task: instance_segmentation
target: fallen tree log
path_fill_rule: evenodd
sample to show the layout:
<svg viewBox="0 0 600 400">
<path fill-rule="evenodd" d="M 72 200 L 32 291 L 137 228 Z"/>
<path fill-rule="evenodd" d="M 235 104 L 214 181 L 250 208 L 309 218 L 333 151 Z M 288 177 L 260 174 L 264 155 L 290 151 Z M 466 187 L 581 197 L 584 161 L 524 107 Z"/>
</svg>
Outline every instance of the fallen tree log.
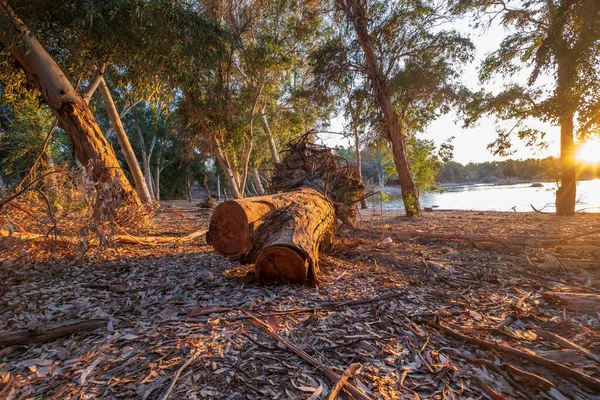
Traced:
<svg viewBox="0 0 600 400">
<path fill-rule="evenodd" d="M 289 143 L 283 160 L 277 164 L 268 189 L 276 194 L 230 201 L 223 203 L 217 207 L 212 215 L 206 241 L 220 253 L 234 260 L 244 263 L 254 263 L 256 275 L 259 281 L 280 280 L 303 282 L 307 280 L 311 286 L 317 286 L 319 273 L 318 252 L 321 247 L 332 242 L 337 219 L 346 227 L 353 228 L 358 211 L 356 204 L 363 198 L 365 188 L 357 174 L 355 166 L 336 154 L 332 149 L 312 143 L 316 131 L 310 130 L 294 142 Z"/>
<path fill-rule="evenodd" d="M 331 243 L 335 226 L 335 213 L 333 203 L 314 189 L 306 188 L 297 191 L 229 201 L 220 204 L 216 209 L 211 219 L 206 241 L 222 254 L 245 263 L 254 263 L 258 281 L 283 280 L 295 282 L 303 282 L 307 280 L 311 286 L 317 285 L 319 272 L 318 261 L 318 249 Z"/>
<path fill-rule="evenodd" d="M 73 321 L 47 326 L 39 326 L 34 329 L 25 330 L 0 332 L 0 347 L 23 344 L 27 344 L 44 343 L 55 340 L 59 338 L 73 334 L 88 332 L 98 329 L 107 325 L 109 320 L 97 319 L 91 320 L 81 320 Z"/>
</svg>

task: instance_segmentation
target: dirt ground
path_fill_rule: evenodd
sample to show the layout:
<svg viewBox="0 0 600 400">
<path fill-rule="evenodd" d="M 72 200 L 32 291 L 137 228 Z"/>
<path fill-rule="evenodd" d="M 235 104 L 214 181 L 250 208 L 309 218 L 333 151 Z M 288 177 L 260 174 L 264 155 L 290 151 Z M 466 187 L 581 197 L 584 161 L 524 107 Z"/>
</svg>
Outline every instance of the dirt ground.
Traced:
<svg viewBox="0 0 600 400">
<path fill-rule="evenodd" d="M 251 279 L 252 266 L 240 266 L 214 253 L 202 237 L 195 241 L 157 245 L 123 245 L 99 252 L 91 250 L 84 261 L 55 260 L 31 265 L 15 265 L 0 267 L 0 340 L 5 332 L 28 328 L 32 335 L 49 325 L 100 319 L 98 329 L 30 346 L 0 346 L 0 399 L 81 399 L 96 398 L 157 399 L 326 399 L 338 379 L 328 378 L 327 368 L 340 375 L 355 362 L 361 367 L 348 381 L 368 399 L 479 399 L 483 398 L 600 399 L 600 295 L 600 233 L 600 214 L 581 214 L 569 218 L 543 214 L 447 211 L 426 213 L 420 220 L 405 219 L 397 212 L 363 211 L 355 231 L 341 232 L 332 253 L 321 256 L 322 285 L 317 289 L 288 284 L 260 285 Z M 185 203 L 164 204 L 150 235 L 182 235 L 206 228 L 210 214 Z M 583 302 L 561 299 L 557 293 L 585 294 Z M 312 358 L 313 364 L 298 356 L 277 335 Z M 338 398 L 351 398 L 345 392 Z"/>
</svg>

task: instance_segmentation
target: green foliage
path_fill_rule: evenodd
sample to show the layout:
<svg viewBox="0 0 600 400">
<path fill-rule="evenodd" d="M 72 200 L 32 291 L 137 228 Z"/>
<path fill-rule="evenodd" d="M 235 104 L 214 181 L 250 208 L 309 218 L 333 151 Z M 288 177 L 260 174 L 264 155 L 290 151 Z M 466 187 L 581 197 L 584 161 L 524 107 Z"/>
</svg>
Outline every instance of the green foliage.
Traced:
<svg viewBox="0 0 600 400">
<path fill-rule="evenodd" d="M 496 162 L 472 163 L 465 165 L 452 161 L 447 163 L 442 166 L 436 176 L 437 181 L 441 183 L 488 183 L 503 182 L 506 178 L 529 181 L 537 180 L 544 181 L 553 181 L 559 178 L 560 174 L 560 170 L 556 159 L 552 157 L 548 157 L 544 159 L 509 160 Z"/>
<path fill-rule="evenodd" d="M 413 136 L 408 141 L 408 154 L 411 166 L 411 170 L 414 183 L 417 188 L 417 196 L 424 190 L 431 190 L 436 188 L 436 175 L 443 164 L 439 157 L 435 152 L 436 148 L 433 141 L 419 139 Z"/>
<path fill-rule="evenodd" d="M 188 2 L 161 0 L 111 0 L 97 1 L 77 0 L 73 1 L 59 0 L 23 0 L 13 5 L 15 12 L 19 15 L 62 68 L 73 80 L 87 78 L 93 66 L 106 62 L 114 66 L 120 77 L 118 87 L 130 86 L 137 98 L 156 101 L 173 96 L 172 91 L 206 73 L 229 42 L 229 36 L 196 7 Z"/>
<path fill-rule="evenodd" d="M 420 139 L 412 135 L 407 142 L 413 180 L 418 189 L 419 194 L 424 190 L 433 190 L 437 188 L 436 176 L 448 158 L 441 158 L 440 153 L 432 141 Z M 383 141 L 379 141 L 372 145 L 368 148 L 361 151 L 363 180 L 369 185 L 374 185 L 385 186 L 387 180 L 391 178 L 397 178 L 396 168 L 393 159 L 392 153 L 389 144 Z M 339 155 L 353 162 L 355 161 L 355 156 L 354 149 L 349 147 L 336 149 Z M 441 153 L 446 157 L 452 158 L 450 147 L 450 143 L 445 143 Z"/>
<path fill-rule="evenodd" d="M 54 120 L 52 115 L 47 108 L 41 106 L 37 98 L 27 91 L 12 87 L 12 89 L 2 88 L 2 100 L 6 102 L 1 111 L 3 115 L 0 119 L 0 174 L 7 183 L 15 183 L 21 179 L 33 165 L 36 158 L 40 151 Z M 59 148 L 63 145 L 60 136 L 54 135 L 47 145 L 48 154 L 56 158 L 54 161 L 57 165 L 60 161 Z M 37 165 L 38 169 L 43 170 L 48 166 L 42 163 Z"/>
<path fill-rule="evenodd" d="M 486 0 L 458 0 L 454 2 L 456 12 L 472 12 L 476 21 L 482 25 L 498 15 L 510 32 L 498 48 L 485 59 L 480 70 L 481 81 L 490 81 L 499 76 L 509 81 L 504 89 L 496 94 L 479 92 L 473 99 L 467 110 L 466 125 L 471 125 L 483 115 L 492 114 L 505 121 L 511 121 L 511 125 L 498 127 L 498 139 L 489 146 L 496 154 L 506 155 L 511 153 L 510 136 L 515 135 L 529 146 L 542 145 L 545 133 L 528 127 L 527 119 L 531 117 L 560 126 L 575 116 L 578 123 L 578 134 L 582 137 L 592 134 L 600 125 L 600 29 L 597 22 L 600 18 L 600 2 L 595 0 L 561 1 L 554 0 L 542 1 L 531 1 L 523 0 L 490 2 Z M 529 80 L 525 83 L 515 82 L 513 78 L 521 71 L 529 71 Z M 542 75 L 553 77 L 553 84 L 549 87 L 537 83 Z"/>
</svg>

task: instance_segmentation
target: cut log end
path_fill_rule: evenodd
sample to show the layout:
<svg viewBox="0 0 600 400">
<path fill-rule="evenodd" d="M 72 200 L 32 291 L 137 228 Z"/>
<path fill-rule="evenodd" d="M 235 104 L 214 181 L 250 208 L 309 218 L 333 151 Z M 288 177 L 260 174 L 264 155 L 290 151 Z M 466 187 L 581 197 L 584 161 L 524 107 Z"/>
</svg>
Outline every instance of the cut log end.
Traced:
<svg viewBox="0 0 600 400">
<path fill-rule="evenodd" d="M 236 202 L 232 201 L 228 201 L 223 203 L 217 207 L 211 219 L 207 237 L 207 243 L 214 247 L 217 251 L 224 255 L 231 257 L 239 256 L 248 252 L 252 245 L 252 239 L 248 228 L 249 222 L 246 214 Z"/>
<path fill-rule="evenodd" d="M 318 254 L 319 249 L 326 248 L 331 239 L 335 224 L 334 215 L 334 207 L 331 201 L 314 189 L 304 188 L 297 191 L 273 195 L 242 199 L 222 203 L 215 210 L 211 220 L 207 236 L 207 242 L 223 255 L 243 263 L 254 263 L 257 277 L 261 282 L 270 281 L 307 282 L 311 286 L 317 286 L 319 277 Z"/>
<path fill-rule="evenodd" d="M 257 278 L 262 282 L 267 281 L 276 281 L 305 282 L 307 278 L 307 274 L 309 270 L 309 259 L 294 248 L 278 245 L 274 245 L 263 249 L 257 258 L 255 264 L 255 270 Z"/>
</svg>

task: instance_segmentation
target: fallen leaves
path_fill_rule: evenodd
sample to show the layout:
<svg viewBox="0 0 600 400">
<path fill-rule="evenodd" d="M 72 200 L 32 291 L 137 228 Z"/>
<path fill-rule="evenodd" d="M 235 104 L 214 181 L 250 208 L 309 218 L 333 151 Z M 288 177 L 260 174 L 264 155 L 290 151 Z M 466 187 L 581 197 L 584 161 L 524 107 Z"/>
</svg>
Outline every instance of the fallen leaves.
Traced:
<svg viewBox="0 0 600 400">
<path fill-rule="evenodd" d="M 600 255 L 582 246 L 527 250 L 527 256 L 499 244 L 483 246 L 464 240 L 447 239 L 454 233 L 476 236 L 521 237 L 544 242 L 555 236 L 572 236 L 581 226 L 597 224 L 596 219 L 580 215 L 568 220 L 532 214 L 437 212 L 415 221 L 372 215 L 370 209 L 356 230 L 349 233 L 333 254 L 321 256 L 323 284 L 317 291 L 298 285 L 260 286 L 245 280 L 249 267 L 234 265 L 211 252 L 202 242 L 180 242 L 162 246 L 126 245 L 81 263 L 45 263 L 39 268 L 0 270 L 6 283 L 0 306 L 0 330 L 13 331 L 100 317 L 104 319 L 98 330 L 74 333 L 32 346 L 13 345 L 0 349 L 0 398 L 78 398 L 87 397 L 160 399 L 174 382 L 169 398 L 281 398 L 325 399 L 335 385 L 320 368 L 305 361 L 252 323 L 248 313 L 264 322 L 269 329 L 339 376 L 353 363 L 361 362 L 361 373 L 347 381 L 364 395 L 379 399 L 414 398 L 477 398 L 487 395 L 485 385 L 504 398 L 591 398 L 594 394 L 570 378 L 436 332 L 428 323 L 440 318 L 473 337 L 542 356 L 598 379 L 600 375 L 594 356 L 600 349 L 600 321 L 597 312 L 587 307 L 568 307 L 561 299 L 548 297 L 543 293 L 598 294 L 598 271 L 592 264 Z M 170 212 L 160 214 L 152 236 L 172 236 L 201 229 L 207 217 L 187 218 L 197 225 L 182 224 L 180 217 Z M 394 231 L 405 231 L 408 223 L 413 231 L 446 233 L 438 238 L 395 235 Z M 540 337 L 540 328 L 578 345 L 580 350 Z M 543 263 L 555 260 L 562 263 L 563 268 L 539 268 Z M 195 209 L 180 207 L 178 212 L 193 217 Z M 541 224 L 555 226 L 545 238 Z M 198 356 L 181 370 L 194 354 Z"/>
</svg>

